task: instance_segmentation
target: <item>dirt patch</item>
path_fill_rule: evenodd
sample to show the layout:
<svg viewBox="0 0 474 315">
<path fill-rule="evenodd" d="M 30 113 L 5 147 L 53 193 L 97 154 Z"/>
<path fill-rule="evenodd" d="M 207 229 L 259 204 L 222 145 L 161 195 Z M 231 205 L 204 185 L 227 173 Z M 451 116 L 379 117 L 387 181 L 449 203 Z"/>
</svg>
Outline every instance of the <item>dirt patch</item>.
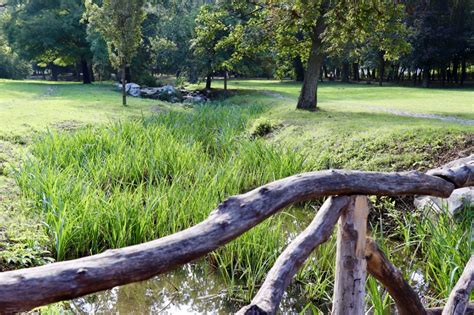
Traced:
<svg viewBox="0 0 474 315">
<path fill-rule="evenodd" d="M 163 114 L 168 112 L 168 110 L 167 110 L 162 107 L 158 105 L 154 105 L 156 106 L 152 106 L 151 109 L 150 109 L 152 113 L 157 114 Z"/>
<path fill-rule="evenodd" d="M 474 153 L 474 134 L 466 135 L 463 141 L 457 142 L 454 147 L 442 153 L 435 161 L 435 167 L 439 167 L 450 162 L 461 158 L 466 157 Z"/>
<path fill-rule="evenodd" d="M 55 95 L 57 91 L 57 89 L 53 87 L 47 87 L 47 88 L 44 94 L 43 93 L 43 97 L 51 97 Z"/>
<path fill-rule="evenodd" d="M 266 90 L 262 92 L 263 95 L 282 100 L 288 100 L 295 101 L 295 99 L 290 97 L 285 96 L 279 93 L 270 90 Z"/>
<path fill-rule="evenodd" d="M 390 113 L 394 115 L 408 117 L 419 118 L 432 119 L 450 122 L 456 123 L 464 125 L 474 125 L 474 120 L 459 118 L 457 117 L 440 115 L 424 113 L 419 113 L 403 111 L 393 109 L 389 109 L 380 107 L 374 107 L 370 106 L 369 108 L 372 109 L 385 112 Z"/>
<path fill-rule="evenodd" d="M 62 121 L 54 124 L 52 125 L 53 127 L 54 128 L 61 131 L 73 131 L 79 129 L 81 126 L 82 128 L 83 123 L 78 121 L 72 120 L 65 120 L 67 121 Z"/>
</svg>

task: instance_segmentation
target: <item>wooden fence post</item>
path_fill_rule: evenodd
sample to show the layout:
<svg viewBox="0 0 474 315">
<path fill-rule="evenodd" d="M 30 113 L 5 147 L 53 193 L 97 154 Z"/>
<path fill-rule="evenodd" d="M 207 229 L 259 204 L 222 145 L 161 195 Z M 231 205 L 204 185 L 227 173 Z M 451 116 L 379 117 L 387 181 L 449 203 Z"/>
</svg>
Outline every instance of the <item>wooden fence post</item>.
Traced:
<svg viewBox="0 0 474 315">
<path fill-rule="evenodd" d="M 350 204 L 342 214 L 339 220 L 337 237 L 336 273 L 335 282 L 332 315 L 363 315 L 365 310 L 366 261 L 365 255 L 367 224 L 367 219 L 369 208 L 368 198 L 365 196 L 353 196 Z"/>
</svg>

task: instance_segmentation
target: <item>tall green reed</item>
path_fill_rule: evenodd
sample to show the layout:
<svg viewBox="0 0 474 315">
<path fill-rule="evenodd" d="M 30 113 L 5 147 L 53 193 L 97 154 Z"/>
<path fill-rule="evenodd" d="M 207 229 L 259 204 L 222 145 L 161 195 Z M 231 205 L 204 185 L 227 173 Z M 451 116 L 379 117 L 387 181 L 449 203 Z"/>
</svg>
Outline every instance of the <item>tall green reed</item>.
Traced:
<svg viewBox="0 0 474 315">
<path fill-rule="evenodd" d="M 273 180 L 300 172 L 304 169 L 304 157 L 298 153 L 267 145 L 263 141 L 249 137 L 245 132 L 250 119 L 265 111 L 263 106 L 231 106 L 205 105 L 186 112 L 169 112 L 155 117 L 98 128 L 89 127 L 70 134 L 50 132 L 34 144 L 31 157 L 17 172 L 17 179 L 25 197 L 33 201 L 33 211 L 42 218 L 51 240 L 51 245 L 58 260 L 68 259 L 147 241 L 180 231 L 201 221 L 226 197 L 243 192 Z M 212 255 L 211 260 L 239 277 L 248 279 L 263 275 L 270 267 L 285 242 L 285 237 L 281 230 L 281 218 L 273 218 Z"/>
</svg>

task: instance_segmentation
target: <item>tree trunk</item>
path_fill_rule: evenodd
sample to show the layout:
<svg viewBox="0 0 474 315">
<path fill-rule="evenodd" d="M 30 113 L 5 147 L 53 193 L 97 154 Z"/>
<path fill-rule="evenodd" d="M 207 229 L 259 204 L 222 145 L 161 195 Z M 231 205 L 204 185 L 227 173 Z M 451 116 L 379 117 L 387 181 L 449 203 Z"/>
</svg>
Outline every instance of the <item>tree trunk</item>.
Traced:
<svg viewBox="0 0 474 315">
<path fill-rule="evenodd" d="M 382 86 L 384 77 L 385 75 L 385 60 L 384 58 L 385 52 L 381 51 L 379 53 L 379 86 Z"/>
<path fill-rule="evenodd" d="M 227 94 L 228 86 L 228 71 L 225 71 L 224 76 L 224 90 Z"/>
<path fill-rule="evenodd" d="M 423 78 L 422 87 L 427 88 L 429 87 L 430 81 L 430 70 L 429 66 L 425 66 L 423 69 Z"/>
<path fill-rule="evenodd" d="M 447 72 L 448 70 L 449 72 L 449 68 L 447 71 L 446 68 L 444 65 L 441 68 L 440 72 L 441 78 L 441 84 L 444 88 L 446 82 Z M 448 82 L 449 80 L 449 74 L 448 76 Z"/>
<path fill-rule="evenodd" d="M 350 205 L 343 211 L 338 223 L 336 265 L 336 275 L 334 287 L 334 293 L 332 315 L 363 315 L 365 311 L 366 257 L 365 259 L 367 219 L 369 208 L 367 196 L 353 196 Z"/>
<path fill-rule="evenodd" d="M 301 109 L 313 111 L 317 109 L 317 90 L 319 75 L 324 56 L 323 53 L 321 35 L 325 29 L 325 25 L 322 16 L 317 22 L 313 29 L 311 50 L 307 65 L 307 69 L 305 75 L 303 84 L 297 104 L 297 109 Z"/>
<path fill-rule="evenodd" d="M 211 74 L 208 74 L 206 78 L 206 86 L 205 88 L 206 90 L 210 90 L 211 89 L 212 79 Z"/>
<path fill-rule="evenodd" d="M 353 80 L 356 81 L 360 81 L 359 70 L 359 65 L 356 61 L 355 64 L 354 62 L 352 66 L 353 68 Z"/>
<path fill-rule="evenodd" d="M 460 85 L 463 85 L 465 80 L 467 79 L 466 62 L 466 57 L 463 57 L 461 65 L 461 76 Z"/>
<path fill-rule="evenodd" d="M 126 82 L 131 83 L 132 81 L 132 76 L 131 72 L 130 65 L 126 65 L 124 69 L 125 74 L 125 78 Z"/>
<path fill-rule="evenodd" d="M 192 66 L 192 67 L 189 68 L 188 73 L 188 79 L 189 83 L 195 84 L 198 80 L 198 76 L 196 68 Z"/>
<path fill-rule="evenodd" d="M 52 81 L 58 81 L 58 73 L 59 75 L 58 67 L 56 65 L 52 64 L 51 65 L 51 77 Z"/>
<path fill-rule="evenodd" d="M 349 62 L 346 59 L 342 64 L 342 82 L 348 83 L 349 82 L 350 66 Z"/>
<path fill-rule="evenodd" d="M 127 84 L 126 75 L 126 67 L 127 69 L 125 62 L 122 67 L 122 97 L 123 103 L 122 101 L 123 106 L 125 106 L 127 105 L 126 96 L 126 82 Z"/>
<path fill-rule="evenodd" d="M 95 82 L 94 73 L 93 65 L 91 59 L 88 63 L 89 67 L 89 72 L 90 80 L 91 82 Z"/>
<path fill-rule="evenodd" d="M 301 56 L 297 56 L 293 61 L 293 64 L 296 78 L 295 78 L 297 82 L 303 82 L 304 80 L 304 74 L 305 70 L 301 59 Z"/>
<path fill-rule="evenodd" d="M 459 81 L 458 69 L 459 67 L 459 60 L 457 59 L 456 58 L 453 62 L 453 66 L 452 75 L 454 83 L 456 83 L 456 85 Z"/>
<path fill-rule="evenodd" d="M 83 84 L 91 84 L 91 78 L 89 70 L 89 66 L 86 59 L 82 58 L 81 59 L 81 64 L 82 74 Z"/>
<path fill-rule="evenodd" d="M 80 82 L 81 80 L 81 63 L 79 60 L 78 62 L 76 62 L 75 66 L 74 75 L 76 79 L 76 81 Z"/>
</svg>

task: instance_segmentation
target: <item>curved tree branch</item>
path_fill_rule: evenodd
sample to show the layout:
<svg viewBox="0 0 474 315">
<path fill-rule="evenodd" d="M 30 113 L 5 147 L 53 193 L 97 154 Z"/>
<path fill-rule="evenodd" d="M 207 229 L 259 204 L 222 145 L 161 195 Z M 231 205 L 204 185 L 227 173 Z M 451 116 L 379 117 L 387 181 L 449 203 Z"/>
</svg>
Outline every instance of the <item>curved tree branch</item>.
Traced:
<svg viewBox="0 0 474 315">
<path fill-rule="evenodd" d="M 447 303 L 443 310 L 442 315 L 464 315 L 469 303 L 469 298 L 470 294 L 474 287 L 474 255 L 472 255 L 465 268 L 461 276 L 450 295 Z"/>
<path fill-rule="evenodd" d="M 367 268 L 368 272 L 387 288 L 388 292 L 395 302 L 399 315 L 414 315 L 412 314 L 423 315 L 427 313 L 417 294 L 404 279 L 402 273 L 389 261 L 373 239 L 367 238 L 366 250 Z"/>
<path fill-rule="evenodd" d="M 33 268 L 0 273 L 0 309 L 7 312 L 26 311 L 38 306 L 70 299 L 117 286 L 148 279 L 158 274 L 164 273 L 207 254 L 232 240 L 290 204 L 332 195 L 348 195 L 353 194 L 393 196 L 418 194 L 448 197 L 454 188 L 453 184 L 440 178 L 427 175 L 418 172 L 384 173 L 330 170 L 326 171 L 305 173 L 273 182 L 238 196 L 230 197 L 215 209 L 206 220 L 188 229 L 157 240 L 116 250 L 110 250 L 100 254 L 70 261 L 61 262 Z"/>
<path fill-rule="evenodd" d="M 339 197 L 331 197 L 326 201 L 318 212 L 316 216 L 307 228 L 292 241 L 278 258 L 268 274 L 262 286 L 252 301 L 250 305 L 244 307 L 236 314 L 275 314 L 278 308 L 284 293 L 291 281 L 293 277 L 308 258 L 316 247 L 328 240 L 335 225 L 343 210 L 349 205 L 351 198 L 346 196 Z"/>
</svg>

